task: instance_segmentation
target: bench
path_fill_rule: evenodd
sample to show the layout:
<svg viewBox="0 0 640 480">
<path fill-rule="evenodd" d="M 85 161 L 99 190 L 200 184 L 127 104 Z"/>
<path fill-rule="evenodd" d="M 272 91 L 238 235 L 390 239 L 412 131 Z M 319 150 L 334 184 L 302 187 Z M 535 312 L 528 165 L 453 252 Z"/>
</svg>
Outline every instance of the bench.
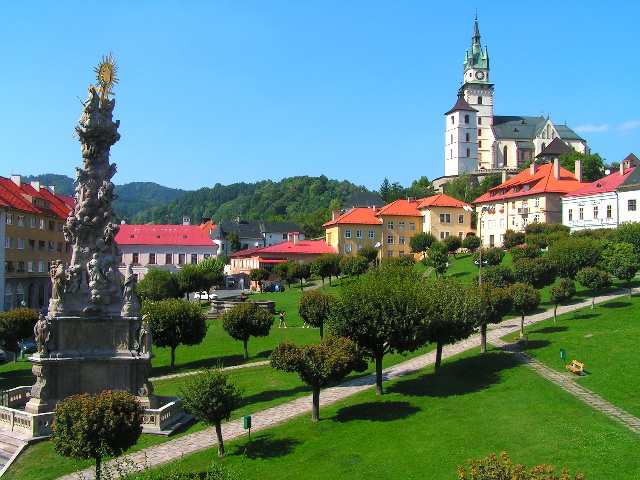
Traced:
<svg viewBox="0 0 640 480">
<path fill-rule="evenodd" d="M 528 335 L 526 334 L 520 334 L 520 336 L 518 337 L 514 337 L 514 342 L 518 343 L 523 342 L 524 342 L 525 345 L 528 345 Z"/>
<path fill-rule="evenodd" d="M 578 375 L 583 375 L 584 371 L 584 364 L 579 362 L 575 360 L 572 360 L 572 365 L 566 365 L 566 368 L 570 370 L 572 372 Z"/>
</svg>

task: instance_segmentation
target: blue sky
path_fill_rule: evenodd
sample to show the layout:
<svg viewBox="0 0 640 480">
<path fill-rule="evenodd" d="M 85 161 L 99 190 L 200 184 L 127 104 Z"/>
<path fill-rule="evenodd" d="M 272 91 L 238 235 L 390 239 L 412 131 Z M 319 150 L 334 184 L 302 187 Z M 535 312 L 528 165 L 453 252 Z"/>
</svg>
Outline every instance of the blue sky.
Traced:
<svg viewBox="0 0 640 480">
<path fill-rule="evenodd" d="M 79 142 L 71 137 L 90 83 L 95 83 L 94 67 L 111 51 L 119 65 L 114 118 L 120 120 L 121 139 L 111 150 L 111 160 L 119 166 L 114 182 L 152 181 L 169 187 L 191 190 L 220 183 L 251 182 L 300 175 L 321 175 L 377 189 L 385 177 L 406 186 L 424 174 L 430 179 L 443 175 L 444 113 L 454 105 L 461 81 L 463 56 L 470 45 L 476 8 L 483 44 L 489 48 L 496 115 L 550 115 L 553 122 L 572 126 L 606 161 L 619 161 L 632 152 L 639 154 L 640 111 L 637 93 L 638 62 L 635 58 L 640 2 L 540 2 L 346 1 L 113 1 L 93 4 L 72 1 L 4 2 L 0 28 L 0 175 L 56 173 L 75 177 L 74 168 L 81 164 Z"/>
</svg>

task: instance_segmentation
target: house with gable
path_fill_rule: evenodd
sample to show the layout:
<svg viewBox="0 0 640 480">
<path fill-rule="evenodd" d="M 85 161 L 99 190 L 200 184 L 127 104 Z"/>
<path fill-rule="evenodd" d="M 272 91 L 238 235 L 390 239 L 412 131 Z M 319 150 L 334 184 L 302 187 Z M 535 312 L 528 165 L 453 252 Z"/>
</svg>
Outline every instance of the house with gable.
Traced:
<svg viewBox="0 0 640 480">
<path fill-rule="evenodd" d="M 640 168 L 638 168 L 640 162 L 634 154 L 630 154 L 621 164 L 621 173 L 624 168 L 630 168 L 635 165 L 635 168 L 617 188 L 616 192 L 618 196 L 619 214 L 618 223 L 629 222 L 640 222 Z"/>
<path fill-rule="evenodd" d="M 339 211 L 334 211 L 332 220 L 324 224 L 326 237 L 326 244 L 334 248 L 336 252 L 342 255 L 355 256 L 360 249 L 364 246 L 380 247 L 382 236 L 382 226 L 381 221 L 376 215 L 378 208 L 355 207 L 350 209 L 345 213 L 341 215 Z"/>
</svg>

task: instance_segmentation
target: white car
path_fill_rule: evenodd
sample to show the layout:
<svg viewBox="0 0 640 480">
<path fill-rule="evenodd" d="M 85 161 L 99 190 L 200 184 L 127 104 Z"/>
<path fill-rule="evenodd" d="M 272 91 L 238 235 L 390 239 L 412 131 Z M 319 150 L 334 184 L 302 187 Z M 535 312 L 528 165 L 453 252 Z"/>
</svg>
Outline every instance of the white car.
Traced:
<svg viewBox="0 0 640 480">
<path fill-rule="evenodd" d="M 194 295 L 194 300 L 205 301 L 211 301 L 217 299 L 218 297 L 215 293 L 202 291 L 203 292 L 196 292 Z"/>
</svg>

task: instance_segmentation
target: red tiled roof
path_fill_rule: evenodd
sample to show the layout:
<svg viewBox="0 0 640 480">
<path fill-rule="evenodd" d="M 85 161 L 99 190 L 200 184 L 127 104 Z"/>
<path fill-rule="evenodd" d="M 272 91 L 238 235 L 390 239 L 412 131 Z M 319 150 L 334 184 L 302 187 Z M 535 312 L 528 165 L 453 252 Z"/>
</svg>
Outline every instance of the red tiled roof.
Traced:
<svg viewBox="0 0 640 480">
<path fill-rule="evenodd" d="M 337 253 L 334 248 L 330 246 L 323 240 L 300 240 L 295 245 L 293 241 L 284 242 L 266 247 L 245 250 L 231 255 L 232 257 L 260 255 L 265 253 L 274 254 L 281 254 L 286 256 L 288 254 L 314 254 Z"/>
<path fill-rule="evenodd" d="M 115 239 L 118 244 L 125 245 L 172 245 L 195 246 L 208 246 L 212 247 L 216 244 L 201 230 L 199 226 L 191 225 L 120 225 L 120 229 Z"/>
<path fill-rule="evenodd" d="M 371 208 L 358 207 L 350 210 L 336 219 L 323 224 L 324 227 L 341 224 L 372 224 L 377 225 L 381 224 L 380 220 L 376 216 L 376 211 Z"/>
<path fill-rule="evenodd" d="M 486 193 L 472 202 L 473 204 L 480 203 L 498 201 L 537 194 L 552 193 L 567 193 L 572 192 L 589 184 L 578 182 L 573 173 L 561 167 L 559 180 L 553 174 L 554 165 L 550 163 L 537 166 L 533 176 L 528 168 L 505 182 L 497 186 L 492 188 Z M 505 193 L 499 193 L 504 189 Z M 529 187 L 525 191 L 525 186 Z"/>
<path fill-rule="evenodd" d="M 620 175 L 620 171 L 616 171 L 616 172 L 565 195 L 561 198 L 578 197 L 613 192 L 623 181 L 627 179 L 629 175 L 635 168 L 629 168 L 625 170 L 624 175 Z"/>
<path fill-rule="evenodd" d="M 203 223 L 198 227 L 207 235 L 209 235 L 216 229 L 217 225 L 212 223 L 209 219 L 208 221 Z"/>
<path fill-rule="evenodd" d="M 406 199 L 400 199 L 393 202 L 381 208 L 376 214 L 376 216 L 385 215 L 408 216 L 416 216 L 420 217 L 422 215 L 418 209 L 419 204 L 426 199 L 418 199 L 410 202 Z"/>
<path fill-rule="evenodd" d="M 19 186 L 11 179 L 0 176 L 0 202 L 8 208 L 64 218 L 68 216 L 69 212 L 74 208 L 75 202 L 69 197 L 54 195 L 47 188 L 41 187 L 38 191 L 29 183 L 23 183 Z M 27 198 L 30 197 L 48 202 L 49 206 L 39 205 L 35 205 Z"/>
<path fill-rule="evenodd" d="M 444 194 L 440 194 L 421 199 L 418 209 L 433 207 L 456 207 L 461 208 L 465 206 L 471 207 L 471 205 L 449 196 Z"/>
</svg>

